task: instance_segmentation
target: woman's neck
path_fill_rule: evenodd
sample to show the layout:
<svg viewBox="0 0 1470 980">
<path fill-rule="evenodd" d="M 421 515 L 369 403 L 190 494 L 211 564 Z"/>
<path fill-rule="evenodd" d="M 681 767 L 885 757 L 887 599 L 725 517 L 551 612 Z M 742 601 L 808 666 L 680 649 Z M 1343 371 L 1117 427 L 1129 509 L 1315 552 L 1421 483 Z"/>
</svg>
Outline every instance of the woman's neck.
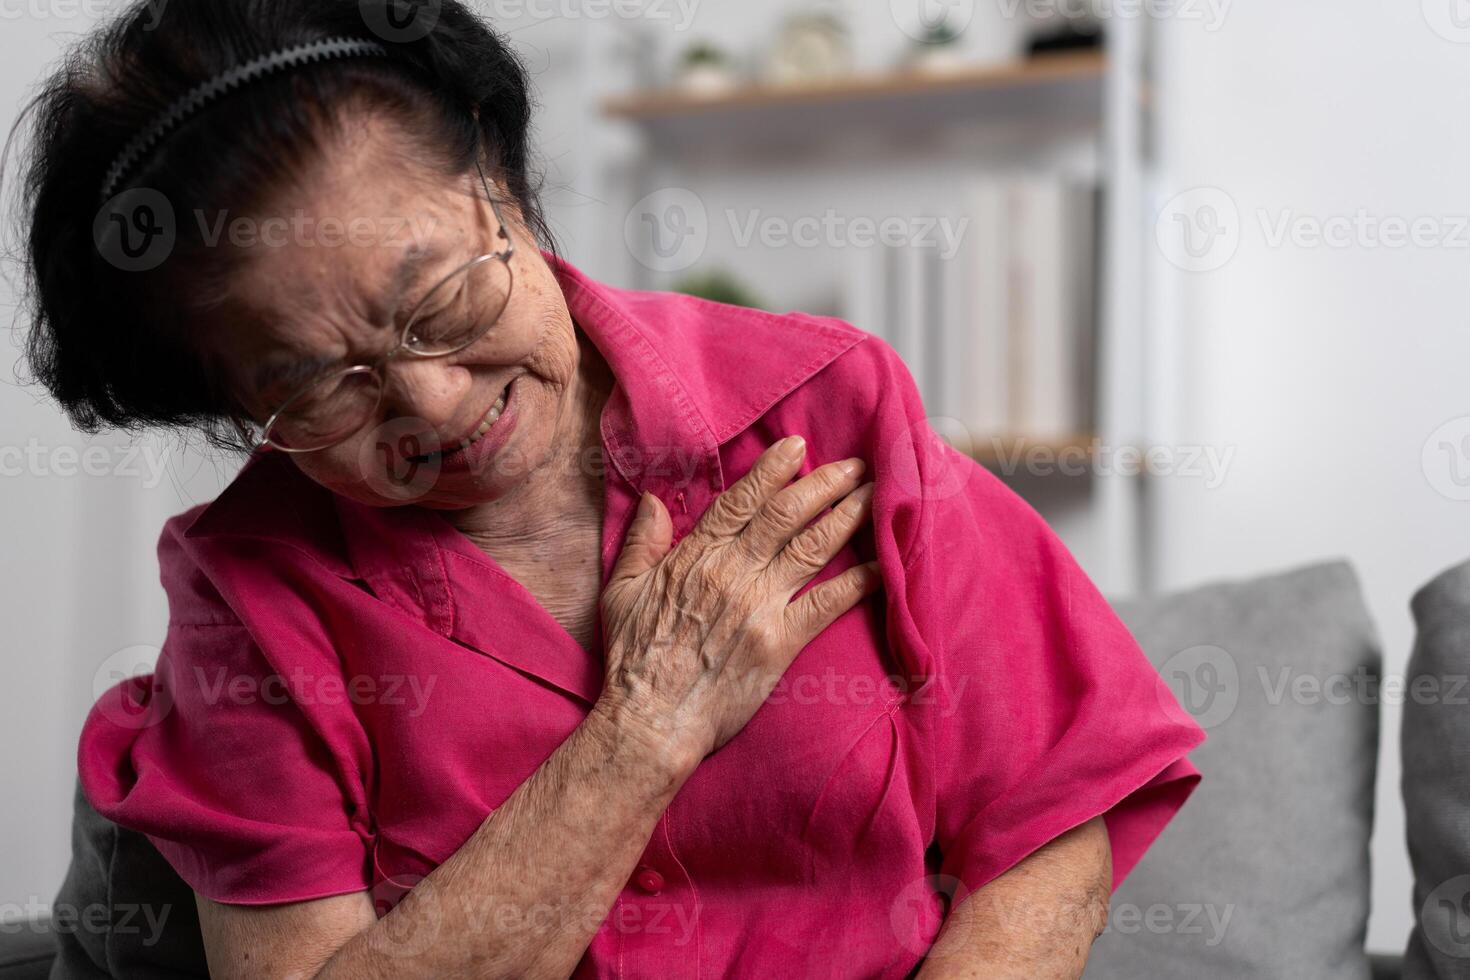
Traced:
<svg viewBox="0 0 1470 980">
<path fill-rule="evenodd" d="M 466 536 L 503 565 L 522 564 L 542 565 L 549 559 L 565 559 L 572 552 L 581 551 L 589 534 L 600 539 L 605 488 L 602 468 L 594 463 L 601 459 L 601 412 L 613 388 L 613 374 L 600 353 L 578 328 L 580 358 L 567 399 L 567 409 L 552 444 L 553 457 L 526 477 L 521 487 L 507 497 L 445 516 Z"/>
</svg>

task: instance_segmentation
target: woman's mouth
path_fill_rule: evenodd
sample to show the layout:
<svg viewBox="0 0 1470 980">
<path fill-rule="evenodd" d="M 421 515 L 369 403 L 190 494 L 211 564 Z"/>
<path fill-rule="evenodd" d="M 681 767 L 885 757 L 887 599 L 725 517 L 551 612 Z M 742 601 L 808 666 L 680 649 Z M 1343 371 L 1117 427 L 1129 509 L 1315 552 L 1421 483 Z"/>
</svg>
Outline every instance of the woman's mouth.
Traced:
<svg viewBox="0 0 1470 980">
<path fill-rule="evenodd" d="M 460 439 L 454 444 L 433 452 L 414 457 L 414 462 L 427 462 L 450 456 L 468 449 L 489 434 L 501 417 L 507 404 L 510 388 L 509 382 L 482 419 L 470 434 Z"/>
</svg>

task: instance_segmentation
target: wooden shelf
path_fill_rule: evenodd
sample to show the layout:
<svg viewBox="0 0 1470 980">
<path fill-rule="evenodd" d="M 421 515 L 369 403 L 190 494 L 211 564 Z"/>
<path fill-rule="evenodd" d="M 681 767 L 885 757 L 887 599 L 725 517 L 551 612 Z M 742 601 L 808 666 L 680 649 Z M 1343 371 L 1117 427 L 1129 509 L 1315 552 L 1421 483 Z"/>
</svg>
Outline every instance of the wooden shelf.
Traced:
<svg viewBox="0 0 1470 980">
<path fill-rule="evenodd" d="M 925 96 L 1018 90 L 1066 82 L 1101 81 L 1107 69 L 1107 59 L 1101 51 L 1038 56 L 1024 61 L 931 73 L 915 71 L 851 77 L 828 83 L 780 86 L 759 84 L 720 94 L 702 95 L 673 90 L 636 93 L 607 100 L 602 107 L 607 116 L 625 120 L 651 122 L 680 117 L 704 116 L 734 111 L 794 107 L 831 106 L 867 102 L 921 98 Z"/>
</svg>

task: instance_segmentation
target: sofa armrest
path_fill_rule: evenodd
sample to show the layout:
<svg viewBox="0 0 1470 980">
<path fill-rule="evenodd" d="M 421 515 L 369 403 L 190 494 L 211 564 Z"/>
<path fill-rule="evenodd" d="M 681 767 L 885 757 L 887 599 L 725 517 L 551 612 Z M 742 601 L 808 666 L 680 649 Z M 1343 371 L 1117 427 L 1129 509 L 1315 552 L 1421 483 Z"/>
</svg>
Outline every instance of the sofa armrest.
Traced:
<svg viewBox="0 0 1470 980">
<path fill-rule="evenodd" d="M 1401 955 L 1371 954 L 1369 958 L 1372 971 L 1372 980 L 1401 980 L 1403 964 L 1403 959 Z"/>
<path fill-rule="evenodd" d="M 32 922 L 20 923 L 7 923 L 0 926 L 0 980 L 45 980 L 50 976 L 51 967 L 57 951 L 56 940 L 45 919 Z"/>
</svg>

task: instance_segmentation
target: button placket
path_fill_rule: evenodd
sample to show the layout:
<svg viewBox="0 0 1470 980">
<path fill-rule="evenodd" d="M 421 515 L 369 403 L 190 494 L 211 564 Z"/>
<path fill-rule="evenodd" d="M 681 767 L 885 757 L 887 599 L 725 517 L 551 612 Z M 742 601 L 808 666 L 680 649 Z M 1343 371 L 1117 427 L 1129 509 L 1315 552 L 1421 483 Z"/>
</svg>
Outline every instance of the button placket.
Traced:
<svg viewBox="0 0 1470 980">
<path fill-rule="evenodd" d="M 653 896 L 659 895 L 665 884 L 663 877 L 658 871 L 647 865 L 640 865 L 634 874 L 634 881 L 637 887 L 646 894 Z"/>
<path fill-rule="evenodd" d="M 699 942 L 697 932 L 697 901 L 692 884 L 667 840 L 667 811 L 660 819 L 647 848 L 634 869 L 616 906 L 621 956 L 627 965 L 627 975 L 699 977 Z"/>
</svg>

